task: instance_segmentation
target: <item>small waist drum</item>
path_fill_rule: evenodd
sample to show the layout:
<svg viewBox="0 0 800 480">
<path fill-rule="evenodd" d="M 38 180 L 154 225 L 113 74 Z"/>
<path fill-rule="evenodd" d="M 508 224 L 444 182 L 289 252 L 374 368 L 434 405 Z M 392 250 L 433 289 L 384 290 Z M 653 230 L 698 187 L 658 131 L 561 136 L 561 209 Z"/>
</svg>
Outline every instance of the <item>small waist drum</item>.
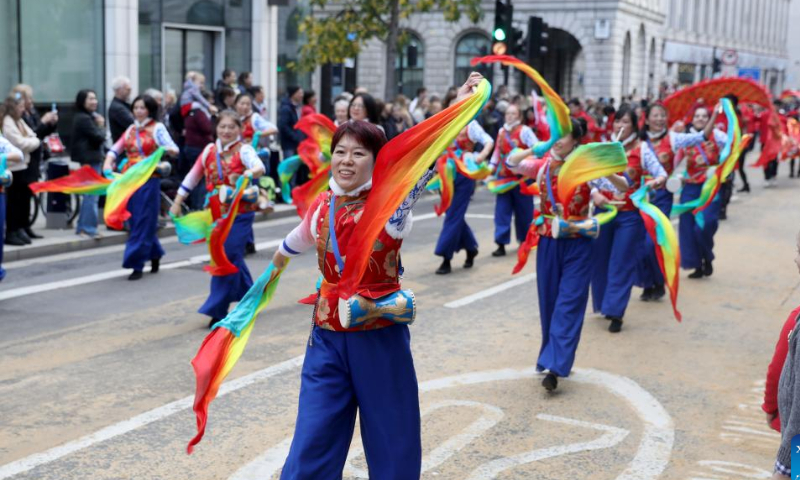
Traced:
<svg viewBox="0 0 800 480">
<path fill-rule="evenodd" d="M 371 320 L 380 318 L 398 324 L 404 324 L 408 325 L 414 322 L 416 314 L 416 300 L 413 291 L 405 289 L 397 291 L 376 299 L 370 299 L 357 294 L 346 300 L 340 299 L 338 309 L 339 321 L 344 328 L 354 328 Z"/>
<path fill-rule="evenodd" d="M 584 220 L 566 220 L 559 217 L 552 218 L 551 228 L 553 238 L 573 238 L 576 236 L 581 236 L 589 238 L 598 238 L 600 231 L 600 227 L 598 219 L 594 218 L 588 218 Z"/>
</svg>

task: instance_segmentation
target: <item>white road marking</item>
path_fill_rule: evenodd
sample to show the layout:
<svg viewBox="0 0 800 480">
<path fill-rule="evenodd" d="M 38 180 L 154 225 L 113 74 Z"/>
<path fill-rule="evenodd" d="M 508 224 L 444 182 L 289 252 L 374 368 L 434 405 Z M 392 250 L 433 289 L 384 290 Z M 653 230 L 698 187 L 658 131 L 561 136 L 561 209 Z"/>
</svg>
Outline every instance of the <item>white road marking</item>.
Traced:
<svg viewBox="0 0 800 480">
<path fill-rule="evenodd" d="M 281 442 L 258 457 L 254 460 L 238 470 L 228 480 L 252 480 L 258 478 L 268 479 L 261 473 L 266 471 L 275 472 L 282 468 L 288 455 L 291 446 L 292 438 L 290 437 Z"/>
<path fill-rule="evenodd" d="M 453 309 L 462 307 L 491 296 L 506 290 L 532 281 L 536 279 L 536 274 L 529 274 L 495 286 L 479 292 L 445 304 L 444 307 Z"/>
<path fill-rule="evenodd" d="M 539 414 L 536 418 L 547 421 L 561 423 L 584 428 L 590 428 L 604 432 L 602 436 L 592 441 L 568 444 L 533 450 L 520 454 L 491 461 L 480 466 L 472 472 L 468 480 L 483 480 L 494 479 L 501 473 L 515 467 L 546 459 L 574 453 L 610 448 L 617 445 L 628 435 L 629 431 L 614 427 L 555 416 Z"/>
<path fill-rule="evenodd" d="M 0 467 L 0 480 L 11 477 L 57 460 L 63 457 L 160 420 L 178 412 L 193 407 L 194 396 L 189 396 L 178 400 L 109 426 L 98 431 L 75 440 L 39 453 L 31 455 Z M 305 355 L 301 355 L 225 383 L 221 387 L 218 392 L 217 398 L 271 377 L 284 373 L 301 366 Z"/>
<path fill-rule="evenodd" d="M 634 458 L 617 480 L 656 480 L 667 467 L 674 442 L 674 429 L 672 419 L 662 405 L 648 392 L 631 379 L 611 373 L 593 369 L 575 369 L 570 377 L 574 382 L 590 384 L 609 391 L 632 407 L 644 425 L 641 441 Z M 599 439 L 581 444 L 560 446 L 511 457 L 514 466 L 545 458 L 580 451 L 611 447 L 617 444 L 629 433 L 625 430 L 613 427 L 546 415 L 538 415 L 537 418 L 583 427 L 593 428 L 607 432 Z M 520 370 L 512 369 L 481 371 L 441 378 L 424 382 L 419 385 L 419 392 L 423 393 L 492 382 L 524 380 L 539 376 L 534 367 Z M 282 468 L 284 461 L 276 460 L 268 463 L 262 459 L 280 457 L 282 446 L 291 441 L 290 437 L 275 446 L 238 471 L 237 474 L 245 469 L 251 474 L 248 478 L 270 478 Z M 459 435 L 453 437 L 428 455 L 429 461 L 439 458 L 447 459 L 468 445 L 474 439 L 469 439 L 469 434 L 475 434 L 479 427 L 469 433 L 474 423 Z M 347 461 L 360 454 L 362 446 L 353 446 Z M 366 479 L 364 470 L 350 467 L 350 474 L 355 473 Z M 244 480 L 244 477 L 235 475 L 228 480 Z M 497 473 L 503 470 L 488 469 L 487 476 L 493 471 Z M 478 478 L 494 478 L 473 473 Z M 256 462 L 262 467 L 256 469 Z"/>
<path fill-rule="evenodd" d="M 111 271 L 98 273 L 70 279 L 35 285 L 0 291 L 0 301 L 29 295 L 44 292 L 99 282 L 105 280 L 127 276 L 131 273 L 131 269 L 117 269 Z M 204 263 L 209 261 L 211 257 L 207 254 L 194 256 L 187 260 L 168 263 L 161 265 L 160 270 L 170 270 Z M 256 244 L 256 249 L 260 250 L 272 248 L 279 246 L 284 239 L 276 239 Z"/>
<path fill-rule="evenodd" d="M 706 460 L 698 462 L 698 465 L 708 468 L 715 473 L 710 477 L 706 477 L 707 473 L 700 473 L 694 472 L 693 475 L 705 475 L 700 478 L 694 477 L 689 480 L 718 479 L 729 479 L 733 474 L 736 478 L 753 479 L 768 479 L 772 478 L 772 474 L 768 471 L 761 468 L 739 463 L 724 461 L 717 461 Z M 724 476 L 716 475 L 717 473 L 724 474 Z"/>
</svg>

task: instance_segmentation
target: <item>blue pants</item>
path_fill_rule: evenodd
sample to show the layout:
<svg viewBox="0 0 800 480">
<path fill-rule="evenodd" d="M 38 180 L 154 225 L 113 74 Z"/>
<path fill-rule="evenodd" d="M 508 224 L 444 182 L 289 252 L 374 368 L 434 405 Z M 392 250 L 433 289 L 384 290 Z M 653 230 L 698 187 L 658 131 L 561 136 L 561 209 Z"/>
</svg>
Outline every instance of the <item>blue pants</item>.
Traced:
<svg viewBox="0 0 800 480">
<path fill-rule="evenodd" d="M 351 442 L 357 411 L 360 419 L 361 433 L 370 478 L 384 480 L 419 480 L 421 473 L 421 435 L 418 387 L 410 346 L 410 334 L 407 325 L 394 325 L 377 330 L 358 332 L 334 332 L 315 327 L 312 331 L 313 345 L 307 347 L 302 371 L 297 421 L 292 445 L 281 475 L 281 480 L 327 480 L 340 479 Z"/>
<path fill-rule="evenodd" d="M 537 370 L 541 371 L 548 370 L 560 377 L 568 376 L 574 363 L 588 300 L 591 269 L 592 241 L 587 238 L 565 239 L 555 239 L 548 237 L 541 237 L 537 250 L 537 284 L 542 335 L 542 344 L 537 362 Z"/>
<path fill-rule="evenodd" d="M 251 275 L 244 259 L 245 246 L 249 237 L 252 233 L 252 228 L 254 217 L 254 212 L 237 215 L 224 246 L 225 253 L 232 264 L 240 270 L 236 273 L 223 276 L 211 276 L 210 295 L 198 311 L 213 318 L 222 319 L 227 315 L 230 303 L 240 301 L 253 284 Z"/>
<path fill-rule="evenodd" d="M 664 285 L 664 279 L 659 266 L 655 251 L 655 245 L 645 230 L 642 244 L 641 259 L 639 263 L 637 286 L 644 288 L 650 288 Z M 673 194 L 665 189 L 660 189 L 655 192 L 651 202 L 669 218 L 673 203 Z"/>
<path fill-rule="evenodd" d="M 81 195 L 81 205 L 75 233 L 79 233 L 83 232 L 89 235 L 93 235 L 97 234 L 98 218 L 98 204 L 99 196 L 93 195 Z M 92 164 L 91 166 L 98 174 L 101 173 L 101 164 Z"/>
<path fill-rule="evenodd" d="M 694 269 L 701 268 L 703 260 L 710 262 L 715 258 L 713 251 L 714 243 L 714 236 L 717 230 L 719 222 L 718 220 L 721 203 L 719 193 L 707 208 L 702 212 L 705 222 L 704 228 L 700 228 L 697 224 L 694 216 L 691 211 L 681 215 L 679 221 L 679 236 L 681 259 L 681 267 L 685 269 Z M 702 184 L 685 184 L 681 193 L 680 199 L 683 204 L 699 197 L 702 189 Z"/>
<path fill-rule="evenodd" d="M 505 245 L 510 243 L 511 224 L 512 214 L 514 215 L 514 219 L 516 238 L 520 244 L 525 240 L 529 226 L 533 218 L 533 212 L 534 208 L 533 197 L 522 193 L 519 186 L 506 193 L 497 195 L 494 221 L 495 225 L 495 243 Z"/>
<path fill-rule="evenodd" d="M 635 280 L 639 250 L 642 244 L 642 238 L 646 231 L 638 210 L 631 211 L 619 212 L 613 221 L 601 227 L 599 237 L 594 241 L 592 257 L 593 261 L 591 279 L 593 308 L 595 312 L 600 312 L 605 315 L 622 318 L 629 302 L 631 290 Z"/>
<path fill-rule="evenodd" d="M 4 234 L 5 225 L 6 207 L 6 198 L 5 193 L 0 192 L 0 282 L 5 277 L 6 271 L 2 268 L 3 256 Z"/>
<path fill-rule="evenodd" d="M 142 271 L 146 261 L 162 257 L 165 253 L 157 237 L 158 221 L 161 200 L 160 193 L 160 178 L 151 178 L 130 197 L 127 207 L 131 215 L 129 220 L 130 234 L 126 244 L 123 261 L 123 268 L 131 268 L 135 271 Z"/>
<path fill-rule="evenodd" d="M 464 249 L 468 251 L 477 251 L 478 244 L 473 232 L 467 223 L 465 217 L 475 186 L 475 181 L 458 173 L 455 178 L 454 193 L 451 206 L 447 210 L 442 230 L 435 249 L 435 255 L 443 257 L 448 260 L 452 259 L 454 253 Z"/>
</svg>

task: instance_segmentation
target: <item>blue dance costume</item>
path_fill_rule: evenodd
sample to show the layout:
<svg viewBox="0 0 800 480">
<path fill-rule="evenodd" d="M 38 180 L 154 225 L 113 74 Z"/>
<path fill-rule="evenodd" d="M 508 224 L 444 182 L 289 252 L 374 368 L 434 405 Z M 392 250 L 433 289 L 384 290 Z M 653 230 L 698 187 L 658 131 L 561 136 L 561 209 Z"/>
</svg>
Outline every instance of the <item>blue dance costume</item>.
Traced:
<svg viewBox="0 0 800 480">
<path fill-rule="evenodd" d="M 495 210 L 495 242 L 499 245 L 508 245 L 511 240 L 511 224 L 513 215 L 517 242 L 522 243 L 525 239 L 529 226 L 533 218 L 533 197 L 522 193 L 520 187 L 516 186 L 511 191 L 497 195 Z M 531 128 L 518 123 L 512 126 L 506 125 L 500 129 L 496 143 L 491 163 L 498 179 L 507 179 L 522 180 L 521 176 L 513 173 L 506 165 L 506 161 L 512 151 L 516 148 L 532 147 L 537 140 Z"/>
</svg>

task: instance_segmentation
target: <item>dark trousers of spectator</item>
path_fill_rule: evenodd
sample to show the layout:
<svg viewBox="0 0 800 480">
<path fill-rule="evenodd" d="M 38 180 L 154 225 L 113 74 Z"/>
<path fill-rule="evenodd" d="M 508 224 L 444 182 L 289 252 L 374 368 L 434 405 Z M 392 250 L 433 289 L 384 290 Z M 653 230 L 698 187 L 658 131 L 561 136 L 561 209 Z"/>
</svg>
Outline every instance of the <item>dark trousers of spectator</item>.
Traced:
<svg viewBox="0 0 800 480">
<path fill-rule="evenodd" d="M 745 160 L 747 155 L 751 149 L 746 149 L 741 155 L 738 161 L 738 169 L 739 175 L 743 183 L 743 190 L 749 191 L 749 185 L 746 172 L 745 170 L 746 164 Z"/>
<path fill-rule="evenodd" d="M 32 193 L 28 186 L 29 184 L 27 176 L 23 170 L 19 172 L 14 172 L 14 176 L 12 185 L 6 188 L 6 194 L 7 206 L 6 221 L 7 233 L 27 228 L 30 220 L 29 216 L 31 199 Z"/>
</svg>

